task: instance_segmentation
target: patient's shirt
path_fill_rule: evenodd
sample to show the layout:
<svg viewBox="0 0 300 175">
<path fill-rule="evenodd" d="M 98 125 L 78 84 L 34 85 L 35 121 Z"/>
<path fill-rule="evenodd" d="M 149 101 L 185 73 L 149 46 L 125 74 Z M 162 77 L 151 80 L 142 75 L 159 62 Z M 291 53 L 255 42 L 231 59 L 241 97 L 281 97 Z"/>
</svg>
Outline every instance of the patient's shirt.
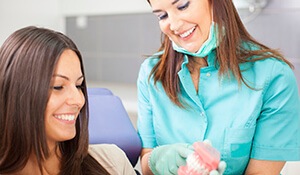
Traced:
<svg viewBox="0 0 300 175">
<path fill-rule="evenodd" d="M 136 174 L 133 168 L 126 155 L 120 148 L 113 144 L 96 144 L 94 145 L 90 145 L 89 148 L 89 154 L 99 162 L 110 174 L 115 175 L 136 175 Z"/>
</svg>

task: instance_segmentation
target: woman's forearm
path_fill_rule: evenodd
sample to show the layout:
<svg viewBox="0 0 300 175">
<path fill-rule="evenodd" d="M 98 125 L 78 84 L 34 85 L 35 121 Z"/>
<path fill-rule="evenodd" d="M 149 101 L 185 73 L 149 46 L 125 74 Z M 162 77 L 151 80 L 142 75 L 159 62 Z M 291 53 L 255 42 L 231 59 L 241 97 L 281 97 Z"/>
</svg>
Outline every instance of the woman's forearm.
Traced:
<svg viewBox="0 0 300 175">
<path fill-rule="evenodd" d="M 145 175 L 153 175 L 152 171 L 151 171 L 148 163 L 149 157 L 151 153 L 151 151 L 146 153 L 142 156 L 141 161 L 142 174 Z"/>
</svg>

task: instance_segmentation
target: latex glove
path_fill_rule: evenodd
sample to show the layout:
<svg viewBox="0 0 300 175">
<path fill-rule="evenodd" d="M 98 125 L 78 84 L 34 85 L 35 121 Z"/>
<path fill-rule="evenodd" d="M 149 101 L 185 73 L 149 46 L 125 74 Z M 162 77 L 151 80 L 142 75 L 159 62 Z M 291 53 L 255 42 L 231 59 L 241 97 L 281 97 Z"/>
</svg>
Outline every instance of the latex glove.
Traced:
<svg viewBox="0 0 300 175">
<path fill-rule="evenodd" d="M 218 167 L 218 169 L 216 170 L 212 170 L 210 173 L 210 175 L 223 175 L 224 171 L 225 171 L 226 167 L 227 166 L 225 161 L 220 161 Z M 207 144 L 211 146 L 212 146 L 212 143 L 208 140 L 204 140 L 203 143 Z"/>
<path fill-rule="evenodd" d="M 218 169 L 216 170 L 212 170 L 210 173 L 210 175 L 223 175 L 224 172 L 226 168 L 226 162 L 224 161 L 220 161 L 219 166 L 218 164 Z"/>
<path fill-rule="evenodd" d="M 177 174 L 178 168 L 181 166 L 186 164 L 186 159 L 188 155 L 192 154 L 194 150 L 193 149 L 192 145 L 187 144 L 183 143 L 176 143 L 178 144 L 165 145 L 157 147 L 153 149 L 149 159 L 149 166 L 154 175 L 170 175 Z"/>
</svg>

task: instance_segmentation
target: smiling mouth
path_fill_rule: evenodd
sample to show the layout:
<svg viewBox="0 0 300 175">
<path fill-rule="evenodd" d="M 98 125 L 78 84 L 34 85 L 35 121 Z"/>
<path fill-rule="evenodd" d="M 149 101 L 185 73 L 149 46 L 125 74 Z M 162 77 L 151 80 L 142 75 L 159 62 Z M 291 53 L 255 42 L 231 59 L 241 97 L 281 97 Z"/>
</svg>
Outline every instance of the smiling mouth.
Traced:
<svg viewBox="0 0 300 175">
<path fill-rule="evenodd" d="M 196 27 L 194 25 L 194 27 L 187 31 L 179 35 L 181 38 L 184 38 L 188 36 L 194 31 Z"/>
<path fill-rule="evenodd" d="M 54 117 L 61 120 L 70 121 L 74 121 L 76 117 L 74 116 L 76 115 L 55 115 Z"/>
</svg>

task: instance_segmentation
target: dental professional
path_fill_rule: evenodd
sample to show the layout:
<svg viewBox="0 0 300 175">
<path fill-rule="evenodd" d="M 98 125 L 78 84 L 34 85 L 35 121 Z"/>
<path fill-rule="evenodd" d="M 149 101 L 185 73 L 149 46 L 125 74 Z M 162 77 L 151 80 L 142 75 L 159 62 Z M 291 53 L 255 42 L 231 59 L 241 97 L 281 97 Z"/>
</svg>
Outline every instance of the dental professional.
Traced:
<svg viewBox="0 0 300 175">
<path fill-rule="evenodd" d="M 247 32 L 231 0 L 148 0 L 153 12 L 157 16 L 163 40 L 158 52 L 149 57 L 142 63 L 137 81 L 138 91 L 138 132 L 142 141 L 141 164 L 143 175 L 153 174 L 158 175 L 176 174 L 179 167 L 186 164 L 186 158 L 191 152 L 190 145 L 198 141 L 210 140 L 212 144 L 221 154 L 221 160 L 225 161 L 227 165 L 224 172 L 224 167 L 218 169 L 218 173 L 227 175 L 256 174 L 279 175 L 286 161 L 300 161 L 300 106 L 299 93 L 292 64 L 277 51 L 258 42 Z"/>
<path fill-rule="evenodd" d="M 115 175 L 136 175 L 135 171 L 123 151 L 115 145 L 107 144 L 101 144 L 89 145 L 88 130 L 88 102 L 85 76 L 83 68 L 83 61 L 80 53 L 73 41 L 64 34 L 49 29 L 30 26 L 19 29 L 9 36 L 0 49 L 0 175 L 7 175 L 106 175 L 110 174 Z"/>
</svg>

